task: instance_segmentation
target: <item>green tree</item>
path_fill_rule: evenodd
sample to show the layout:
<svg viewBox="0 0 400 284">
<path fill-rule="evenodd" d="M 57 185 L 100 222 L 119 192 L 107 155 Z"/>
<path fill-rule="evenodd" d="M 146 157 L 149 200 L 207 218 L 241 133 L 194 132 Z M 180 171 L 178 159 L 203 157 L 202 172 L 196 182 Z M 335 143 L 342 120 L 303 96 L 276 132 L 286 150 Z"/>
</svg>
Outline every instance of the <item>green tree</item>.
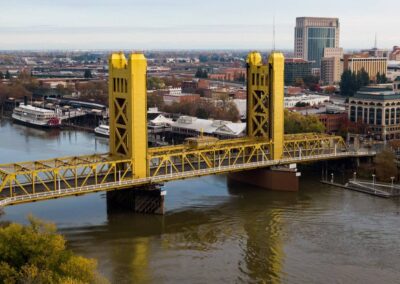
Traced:
<svg viewBox="0 0 400 284">
<path fill-rule="evenodd" d="M 340 85 L 340 90 L 342 95 L 348 97 L 353 96 L 357 90 L 357 79 L 354 73 L 353 74 L 350 70 L 346 70 L 342 73 Z"/>
<path fill-rule="evenodd" d="M 0 80 L 4 78 L 4 74 L 0 71 Z"/>
<path fill-rule="evenodd" d="M 166 84 L 165 83 L 161 78 L 157 77 L 148 77 L 147 82 L 147 88 L 150 90 L 156 90 L 165 88 Z"/>
<path fill-rule="evenodd" d="M 305 107 L 311 105 L 309 103 L 301 102 L 297 102 L 295 105 L 295 107 Z"/>
<path fill-rule="evenodd" d="M 90 69 L 86 69 L 84 72 L 84 78 L 89 79 L 89 78 L 93 78 L 92 74 Z"/>
<path fill-rule="evenodd" d="M 284 116 L 284 125 L 286 134 L 305 133 L 322 133 L 326 130 L 323 124 L 316 115 L 303 115 L 299 113 L 295 112 L 290 112 L 285 109 Z"/>
<path fill-rule="evenodd" d="M 388 80 L 385 74 L 383 74 L 381 75 L 379 71 L 376 76 L 376 83 L 380 84 L 384 84 L 387 83 Z"/>
<path fill-rule="evenodd" d="M 7 70 L 5 75 L 5 79 L 11 79 L 11 75 L 9 71 L 10 70 Z"/>
<path fill-rule="evenodd" d="M 370 80 L 368 72 L 363 68 L 358 72 L 357 73 L 356 77 L 357 85 L 357 91 L 362 87 L 367 86 L 370 82 Z"/>
<path fill-rule="evenodd" d="M 90 82 L 76 83 L 75 86 L 76 90 L 80 92 L 80 98 L 81 100 L 94 102 L 106 105 L 108 105 L 109 100 L 108 99 L 108 86 L 106 81 L 88 81 Z"/>
<path fill-rule="evenodd" d="M 303 77 L 303 80 L 305 87 L 312 91 L 318 91 L 320 89 L 319 82 L 319 77 L 311 75 Z"/>
<path fill-rule="evenodd" d="M 198 78 L 208 78 L 208 73 L 206 69 L 198 68 L 195 74 L 195 77 Z"/>
<path fill-rule="evenodd" d="M 75 255 L 65 247 L 66 241 L 61 235 L 57 234 L 55 226 L 30 217 L 28 226 L 12 223 L 4 226 L 0 228 L 0 275 L 1 283 L 39 283 L 43 284 L 52 283 L 106 283 L 106 280 L 96 272 L 97 264 L 95 260 L 89 259 Z"/>
<path fill-rule="evenodd" d="M 201 107 L 197 108 L 196 111 L 195 116 L 202 119 L 206 119 L 209 118 L 210 114 L 209 111 L 206 110 L 208 109 Z"/>
</svg>

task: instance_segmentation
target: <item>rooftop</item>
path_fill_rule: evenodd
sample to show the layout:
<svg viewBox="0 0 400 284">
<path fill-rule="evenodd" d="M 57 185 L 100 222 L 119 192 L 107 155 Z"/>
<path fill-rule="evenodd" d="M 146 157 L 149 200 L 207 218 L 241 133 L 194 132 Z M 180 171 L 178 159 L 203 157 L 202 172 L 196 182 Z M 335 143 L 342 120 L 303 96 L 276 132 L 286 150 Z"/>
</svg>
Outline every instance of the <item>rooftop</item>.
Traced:
<svg viewBox="0 0 400 284">
<path fill-rule="evenodd" d="M 400 99 L 400 93 L 394 91 L 393 89 L 393 85 L 391 84 L 380 84 L 378 85 L 371 85 L 364 87 L 361 88 L 354 96 L 354 98 L 362 99 L 377 100 L 396 100 Z"/>
<path fill-rule="evenodd" d="M 301 58 L 286 58 L 285 61 L 285 63 L 310 63 L 310 64 L 312 63 Z"/>
<path fill-rule="evenodd" d="M 236 123 L 228 121 L 220 120 L 216 120 L 200 119 L 196 117 L 186 116 L 181 116 L 176 122 L 172 123 L 172 127 L 177 128 L 181 128 L 193 130 L 198 132 L 202 132 L 206 134 L 226 134 L 231 135 L 238 136 L 245 131 L 246 127 L 246 123 Z"/>
</svg>

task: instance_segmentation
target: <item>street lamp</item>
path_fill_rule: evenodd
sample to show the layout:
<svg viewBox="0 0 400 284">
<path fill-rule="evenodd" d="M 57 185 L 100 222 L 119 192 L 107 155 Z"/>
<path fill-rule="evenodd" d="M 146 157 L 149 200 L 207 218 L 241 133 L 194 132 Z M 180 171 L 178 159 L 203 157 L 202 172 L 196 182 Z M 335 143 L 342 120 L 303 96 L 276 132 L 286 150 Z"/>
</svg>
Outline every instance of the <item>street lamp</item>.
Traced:
<svg viewBox="0 0 400 284">
<path fill-rule="evenodd" d="M 334 181 L 334 175 L 335 174 L 331 173 L 331 183 L 335 182 Z"/>
<path fill-rule="evenodd" d="M 356 181 L 356 171 L 355 173 L 354 171 L 353 176 L 354 181 Z"/>
<path fill-rule="evenodd" d="M 373 187 L 375 190 L 375 174 L 372 174 L 373 182 Z"/>
<path fill-rule="evenodd" d="M 391 183 L 392 181 L 391 186 L 391 190 L 393 196 L 394 185 L 394 181 L 395 177 L 392 176 L 391 179 Z"/>
</svg>

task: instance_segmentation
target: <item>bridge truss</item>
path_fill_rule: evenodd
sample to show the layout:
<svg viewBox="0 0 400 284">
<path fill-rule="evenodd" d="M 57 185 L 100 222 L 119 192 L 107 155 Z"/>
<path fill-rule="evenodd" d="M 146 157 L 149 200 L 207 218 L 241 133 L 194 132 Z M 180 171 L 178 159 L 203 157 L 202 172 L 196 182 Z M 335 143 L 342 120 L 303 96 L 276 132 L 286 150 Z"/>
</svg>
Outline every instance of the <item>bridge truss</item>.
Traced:
<svg viewBox="0 0 400 284">
<path fill-rule="evenodd" d="M 109 154 L 103 154 L 58 158 L 38 161 L 15 163 L 0 165 L 0 205 L 7 205 L 88 193 L 93 192 L 120 189 L 212 174 L 224 173 L 248 169 L 260 168 L 275 165 L 317 160 L 356 156 L 363 153 L 348 152 L 345 143 L 341 137 L 327 135 L 309 134 L 285 135 L 284 152 L 282 159 L 277 160 L 271 159 L 271 152 L 272 142 L 260 139 L 246 138 L 218 141 L 214 146 L 203 149 L 193 149 L 187 145 L 180 145 L 148 149 L 147 160 L 147 178 L 136 178 L 134 172 L 134 161 L 125 159 L 121 160 Z"/>
</svg>

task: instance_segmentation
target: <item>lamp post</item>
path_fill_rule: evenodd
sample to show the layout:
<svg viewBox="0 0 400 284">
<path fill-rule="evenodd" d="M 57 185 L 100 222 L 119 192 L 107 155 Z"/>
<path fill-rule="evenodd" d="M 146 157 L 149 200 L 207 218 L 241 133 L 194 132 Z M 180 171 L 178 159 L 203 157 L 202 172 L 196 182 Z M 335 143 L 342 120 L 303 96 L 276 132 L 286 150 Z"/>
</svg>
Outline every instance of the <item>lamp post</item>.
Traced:
<svg viewBox="0 0 400 284">
<path fill-rule="evenodd" d="M 335 174 L 331 173 L 331 183 L 335 182 L 334 181 L 334 175 Z"/>
<path fill-rule="evenodd" d="M 372 174 L 373 182 L 373 187 L 375 193 L 375 174 Z"/>
<path fill-rule="evenodd" d="M 356 172 L 354 172 L 353 175 L 353 180 L 356 181 Z"/>
<path fill-rule="evenodd" d="M 391 179 L 391 192 L 393 196 L 394 186 L 394 181 L 395 177 L 392 176 Z"/>
</svg>

